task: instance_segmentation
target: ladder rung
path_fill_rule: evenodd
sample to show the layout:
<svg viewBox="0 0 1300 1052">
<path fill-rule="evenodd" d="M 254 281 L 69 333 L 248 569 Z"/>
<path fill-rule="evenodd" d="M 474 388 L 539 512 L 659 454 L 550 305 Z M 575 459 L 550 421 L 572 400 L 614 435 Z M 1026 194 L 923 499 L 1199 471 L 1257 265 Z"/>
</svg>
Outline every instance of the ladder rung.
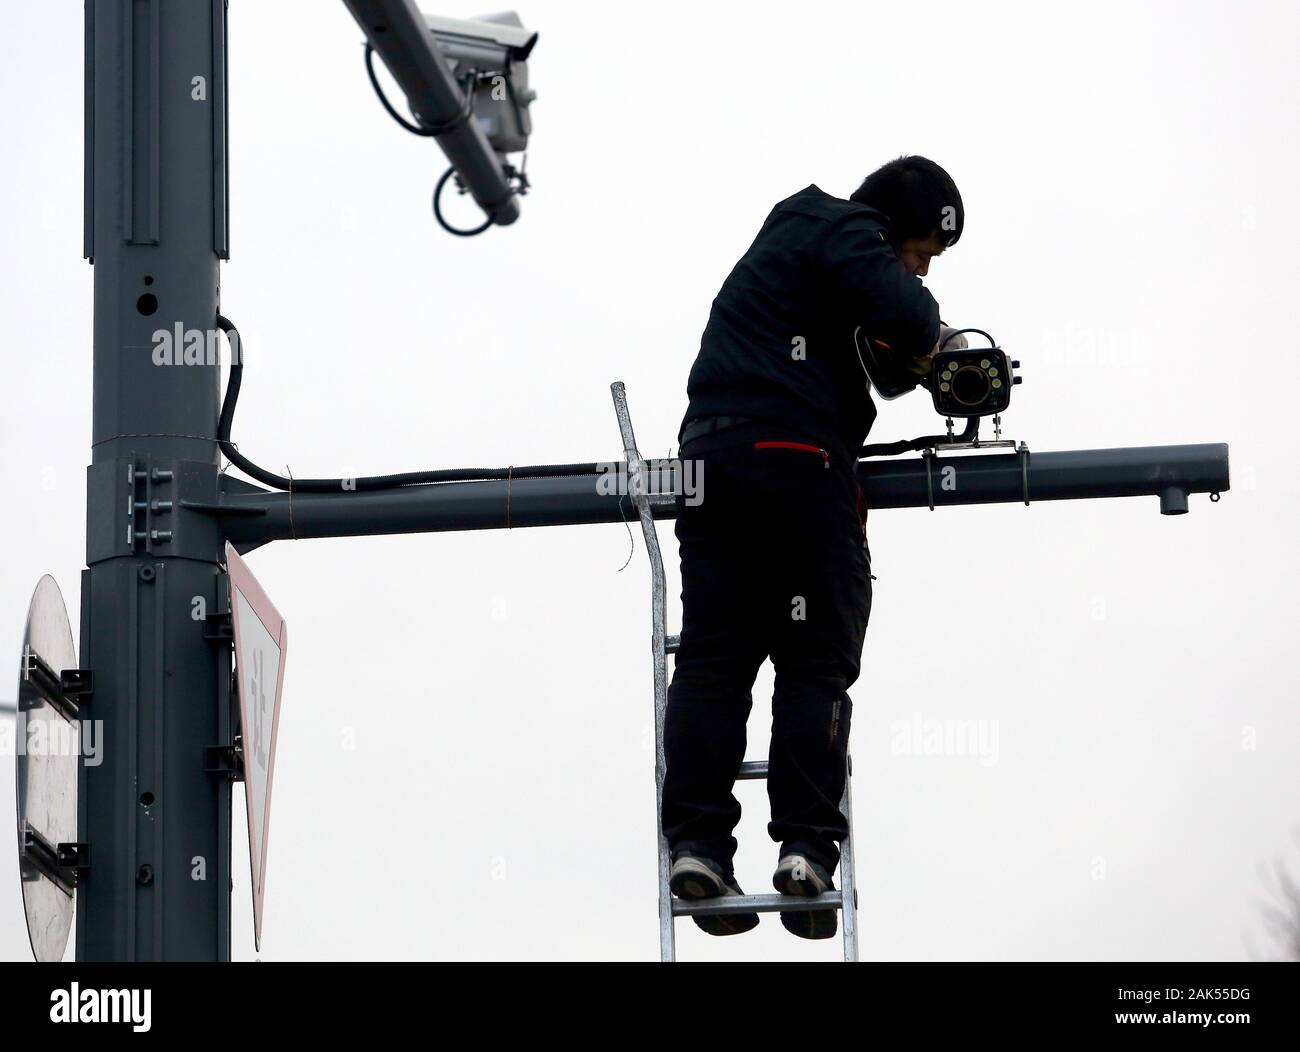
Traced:
<svg viewBox="0 0 1300 1052">
<path fill-rule="evenodd" d="M 767 778 L 768 773 L 768 761 L 745 761 L 741 766 L 737 777 L 739 780 Z"/>
<path fill-rule="evenodd" d="M 665 639 L 665 652 L 670 654 L 675 653 L 680 649 L 680 635 L 668 635 Z"/>
<path fill-rule="evenodd" d="M 672 904 L 673 916 L 703 916 L 753 912 L 794 912 L 827 909 L 842 909 L 842 896 L 840 890 L 833 890 L 816 897 L 788 896 L 777 894 L 726 896 L 695 900 L 685 900 L 674 897 Z"/>
</svg>

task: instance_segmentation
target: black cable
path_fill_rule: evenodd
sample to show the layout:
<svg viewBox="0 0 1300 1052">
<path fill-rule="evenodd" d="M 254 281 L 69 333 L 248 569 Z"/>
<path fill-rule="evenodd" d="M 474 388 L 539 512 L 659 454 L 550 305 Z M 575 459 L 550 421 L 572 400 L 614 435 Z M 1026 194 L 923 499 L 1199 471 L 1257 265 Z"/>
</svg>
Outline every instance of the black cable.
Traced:
<svg viewBox="0 0 1300 1052">
<path fill-rule="evenodd" d="M 293 492 L 337 492 L 385 490 L 434 483 L 596 475 L 599 469 L 598 463 L 557 465 L 513 466 L 508 468 L 448 469 L 346 479 L 293 479 L 281 477 L 256 465 L 241 454 L 230 439 L 233 419 L 242 382 L 244 347 L 237 328 L 226 318 L 218 313 L 216 323 L 232 342 L 232 353 L 229 379 L 219 418 L 217 436 L 220 449 L 230 462 L 258 481 L 273 488 Z"/>
<path fill-rule="evenodd" d="M 425 137 L 430 137 L 444 134 L 469 121 L 473 111 L 475 83 L 475 75 L 471 70 L 461 85 L 465 98 L 465 105 L 457 115 L 445 121 L 431 125 L 418 125 L 404 118 L 389 101 L 378 80 L 373 63 L 374 48 L 367 42 L 364 49 L 366 71 L 374 92 L 386 111 L 401 127 L 414 134 Z M 490 212 L 480 226 L 466 229 L 452 226 L 442 212 L 441 197 L 446 184 L 457 173 L 454 164 L 439 180 L 434 190 L 432 202 L 435 219 L 445 231 L 460 237 L 471 237 L 481 234 L 494 224 L 495 218 Z M 507 65 L 506 76 L 507 90 L 513 102 L 517 104 Z"/>
<path fill-rule="evenodd" d="M 493 216 L 488 214 L 482 224 L 476 227 L 464 229 L 454 227 L 447 221 L 442 212 L 440 202 L 441 196 L 447 183 L 457 172 L 453 165 L 445 172 L 436 185 L 433 195 L 433 210 L 436 220 L 443 229 L 456 236 L 467 237 L 475 236 L 487 230 L 494 222 Z"/>
<path fill-rule="evenodd" d="M 430 137 L 438 133 L 435 129 L 419 126 L 408 121 L 398 113 L 388 100 L 377 78 L 373 64 L 373 47 L 367 42 L 365 46 L 365 65 L 370 82 L 383 107 L 397 123 L 410 132 L 419 136 Z"/>
<path fill-rule="evenodd" d="M 945 339 L 944 345 L 955 336 L 962 335 L 966 333 L 977 333 L 983 336 L 989 343 L 989 349 L 997 349 L 996 341 L 985 331 L 980 328 L 965 328 L 951 331 Z M 963 348 L 966 349 L 980 349 L 978 348 Z"/>
<path fill-rule="evenodd" d="M 911 440 L 902 440 L 892 443 L 864 445 L 859 453 L 859 457 L 887 456 L 960 442 L 970 442 L 978 435 L 979 417 L 972 417 L 967 420 L 966 429 L 958 436 L 952 439 L 948 434 L 925 436 Z"/>
<path fill-rule="evenodd" d="M 373 65 L 373 48 L 368 42 L 365 46 L 365 63 L 370 83 L 384 108 L 396 122 L 408 131 L 419 136 L 428 137 L 442 135 L 468 122 L 473 112 L 474 96 L 473 92 L 475 75 L 472 71 L 464 78 L 464 82 L 460 85 L 465 96 L 465 102 L 460 112 L 452 117 L 440 122 L 420 125 L 414 124 L 403 118 L 389 102 L 378 81 Z"/>
</svg>

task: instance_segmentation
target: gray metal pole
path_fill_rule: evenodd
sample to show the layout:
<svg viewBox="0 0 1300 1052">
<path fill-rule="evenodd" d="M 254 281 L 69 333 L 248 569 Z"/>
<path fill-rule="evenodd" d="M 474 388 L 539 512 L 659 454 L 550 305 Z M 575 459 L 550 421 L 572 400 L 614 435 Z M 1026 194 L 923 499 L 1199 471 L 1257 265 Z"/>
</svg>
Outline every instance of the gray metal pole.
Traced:
<svg viewBox="0 0 1300 1052">
<path fill-rule="evenodd" d="M 619 494 L 608 477 L 596 474 L 550 478 L 452 483 L 379 491 L 341 491 L 336 494 L 267 492 L 226 476 L 221 504 L 210 509 L 233 541 L 250 548 L 272 540 L 634 521 L 638 514 L 629 496 Z M 1229 488 L 1228 448 L 1224 443 L 1018 454 L 943 455 L 928 462 L 919 456 L 893 461 L 861 461 L 858 474 L 870 508 L 922 507 L 1023 501 L 1027 493 L 1031 501 L 1154 495 L 1168 514 L 1184 510 L 1187 493 L 1219 493 Z M 676 517 L 673 493 L 677 474 L 673 461 L 648 461 L 650 493 L 670 495 L 649 500 L 656 519 Z M 1181 509 L 1170 501 L 1170 494 L 1182 494 Z M 707 500 L 708 478 L 703 476 L 703 497 Z"/>
<path fill-rule="evenodd" d="M 89 846 L 89 866 L 77 884 L 77 960 L 225 960 L 229 958 L 230 784 L 205 771 L 205 748 L 229 741 L 229 649 L 204 639 L 212 627 L 203 615 L 222 611 L 217 523 L 181 511 L 181 501 L 201 502 L 217 493 L 219 368 L 207 350 L 216 345 L 219 259 L 227 255 L 225 0 L 86 0 L 86 254 L 94 265 L 93 441 L 87 491 L 87 567 L 82 581 L 81 666 L 93 670 L 93 692 L 82 718 L 103 722 L 103 763 L 79 769 L 79 838 Z"/>
</svg>

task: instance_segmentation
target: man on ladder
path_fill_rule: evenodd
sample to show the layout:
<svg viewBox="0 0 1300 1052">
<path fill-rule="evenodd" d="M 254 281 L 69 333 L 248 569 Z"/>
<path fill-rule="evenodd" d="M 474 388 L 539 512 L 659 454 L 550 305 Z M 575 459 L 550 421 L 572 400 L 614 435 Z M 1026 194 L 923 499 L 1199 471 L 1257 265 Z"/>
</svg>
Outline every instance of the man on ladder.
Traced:
<svg viewBox="0 0 1300 1052">
<path fill-rule="evenodd" d="M 732 867 L 741 808 L 732 791 L 744 758 L 752 686 L 762 661 L 770 656 L 775 670 L 772 731 L 767 771 L 772 839 L 781 844 L 773 884 L 784 895 L 817 896 L 831 889 L 849 823 L 839 804 L 845 789 L 851 705 L 847 690 L 857 679 L 872 597 L 865 503 L 855 477 L 858 455 L 876 415 L 857 342 L 859 332 L 920 382 L 942 333 L 938 306 L 921 281 L 932 260 L 961 236 L 965 211 L 955 183 L 941 167 L 924 157 L 906 155 L 881 167 L 846 201 L 810 186 L 778 204 L 717 295 L 688 382 L 689 405 L 679 435 L 680 457 L 701 464 L 702 501 L 687 503 L 679 493 L 675 531 L 681 556 L 683 619 L 665 717 L 662 829 L 671 853 L 670 889 L 684 900 L 741 895 Z M 782 925 L 798 936 L 816 940 L 836 935 L 836 910 L 782 911 Z M 758 925 L 757 912 L 693 916 L 710 935 L 737 934 Z"/>
</svg>

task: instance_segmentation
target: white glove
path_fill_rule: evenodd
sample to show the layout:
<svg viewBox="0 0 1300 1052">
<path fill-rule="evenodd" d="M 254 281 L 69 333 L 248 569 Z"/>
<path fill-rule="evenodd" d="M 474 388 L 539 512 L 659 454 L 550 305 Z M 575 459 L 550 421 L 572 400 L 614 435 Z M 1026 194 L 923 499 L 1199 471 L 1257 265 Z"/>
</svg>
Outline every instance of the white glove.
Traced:
<svg viewBox="0 0 1300 1052">
<path fill-rule="evenodd" d="M 969 345 L 965 334 L 956 335 L 950 341 L 949 336 L 960 331 L 941 322 L 937 345 L 940 352 L 951 350 L 968 349 Z"/>
</svg>

